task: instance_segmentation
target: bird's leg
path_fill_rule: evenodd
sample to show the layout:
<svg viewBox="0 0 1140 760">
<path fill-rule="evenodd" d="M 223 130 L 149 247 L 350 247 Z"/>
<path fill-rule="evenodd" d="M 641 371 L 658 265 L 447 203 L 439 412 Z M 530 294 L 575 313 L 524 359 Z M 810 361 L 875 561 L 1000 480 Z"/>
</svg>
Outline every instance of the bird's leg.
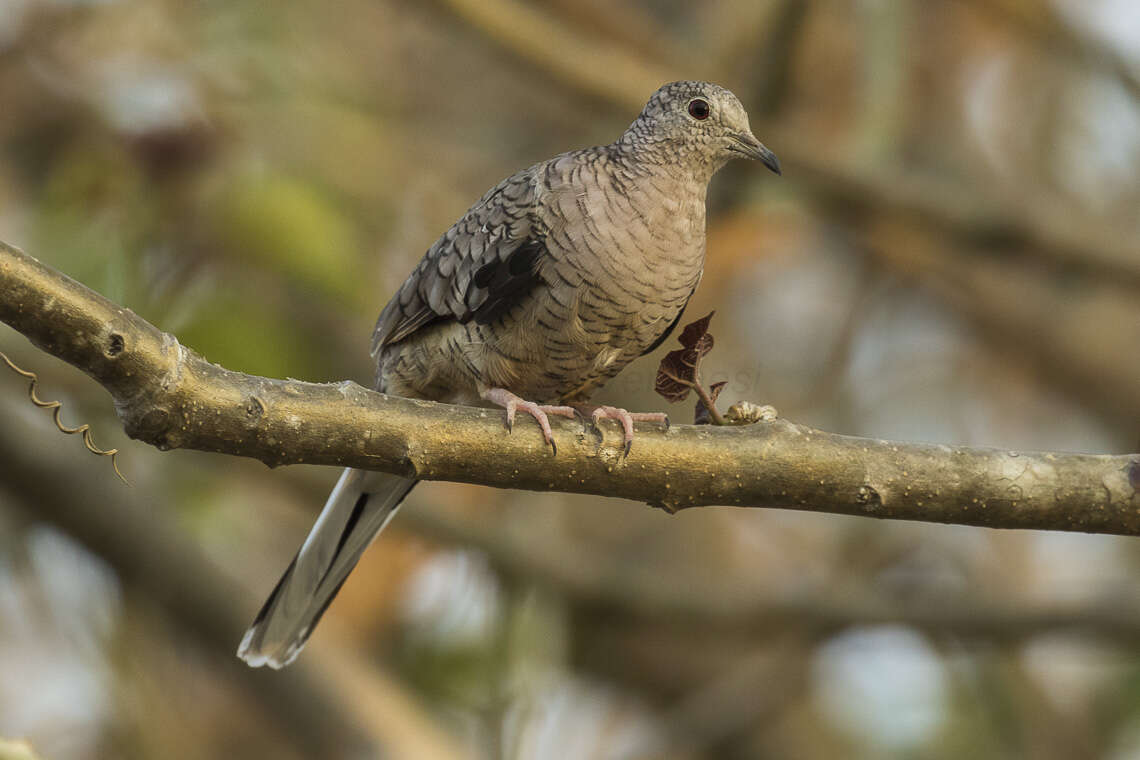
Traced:
<svg viewBox="0 0 1140 760">
<path fill-rule="evenodd" d="M 553 415 L 574 418 L 579 414 L 573 407 L 564 406 L 541 405 L 521 398 L 508 390 L 500 388 L 491 388 L 481 392 L 481 397 L 485 400 L 502 407 L 506 410 L 506 424 L 508 431 L 513 431 L 513 427 L 516 411 L 520 410 L 532 416 L 539 424 L 545 441 L 550 445 L 553 453 L 557 452 L 550 425 L 548 415 Z"/>
<path fill-rule="evenodd" d="M 601 419 L 610 419 L 617 420 L 621 425 L 623 430 L 624 450 L 625 457 L 629 455 L 634 437 L 634 431 L 633 426 L 635 422 L 655 422 L 664 424 L 667 430 L 670 424 L 667 414 L 661 412 L 641 413 L 632 413 L 622 408 L 610 406 L 596 406 L 583 404 L 574 406 L 583 416 L 589 416 L 596 427 Z"/>
</svg>

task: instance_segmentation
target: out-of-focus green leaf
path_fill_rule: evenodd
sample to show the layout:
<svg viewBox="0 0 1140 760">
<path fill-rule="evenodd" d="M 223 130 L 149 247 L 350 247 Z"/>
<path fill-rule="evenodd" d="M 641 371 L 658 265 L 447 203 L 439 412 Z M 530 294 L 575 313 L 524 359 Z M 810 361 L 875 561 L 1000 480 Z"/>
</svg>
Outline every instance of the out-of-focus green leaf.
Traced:
<svg viewBox="0 0 1140 760">
<path fill-rule="evenodd" d="M 450 646 L 433 646 L 418 642 L 408 642 L 408 646 L 402 653 L 402 664 L 419 690 L 430 698 L 454 701 L 467 705 L 484 705 L 494 690 L 490 686 L 494 681 L 500 664 L 489 642 L 466 642 Z"/>
<path fill-rule="evenodd" d="M 135 165 L 125 153 L 103 143 L 83 143 L 62 152 L 54 162 L 43 187 L 36 230 L 36 245 L 50 255 L 50 262 L 114 300 L 137 304 L 135 283 L 132 277 L 135 259 L 154 218 L 154 208 L 149 202 L 144 183 Z"/>
<path fill-rule="evenodd" d="M 355 300 L 360 297 L 359 278 L 359 244 L 351 222 L 332 202 L 310 185 L 287 176 L 269 175 L 242 179 L 222 192 L 210 216 L 217 221 L 219 236 L 233 255 L 249 259 L 257 265 L 275 267 L 295 283 L 304 287 L 317 289 L 327 296 Z"/>
<path fill-rule="evenodd" d="M 266 301 L 264 294 L 242 293 L 235 289 L 219 297 L 207 307 L 200 310 L 196 319 L 182 330 L 178 339 L 212 361 L 234 370 L 274 377 L 302 377 L 310 373 L 313 356 L 305 340 L 290 323 L 278 320 L 279 309 Z"/>
</svg>

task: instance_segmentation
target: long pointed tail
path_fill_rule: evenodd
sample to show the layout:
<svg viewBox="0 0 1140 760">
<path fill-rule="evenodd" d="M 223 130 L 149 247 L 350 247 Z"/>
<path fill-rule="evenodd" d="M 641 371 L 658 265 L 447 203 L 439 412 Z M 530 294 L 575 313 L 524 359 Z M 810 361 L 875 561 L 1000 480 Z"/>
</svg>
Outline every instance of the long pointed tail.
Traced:
<svg viewBox="0 0 1140 760">
<path fill-rule="evenodd" d="M 238 656 L 253 668 L 265 665 L 278 669 L 290 664 L 299 654 L 316 625 L 365 550 L 386 525 L 417 481 L 393 475 L 350 469 L 344 471 L 303 545 L 245 634 L 238 650 Z"/>
</svg>

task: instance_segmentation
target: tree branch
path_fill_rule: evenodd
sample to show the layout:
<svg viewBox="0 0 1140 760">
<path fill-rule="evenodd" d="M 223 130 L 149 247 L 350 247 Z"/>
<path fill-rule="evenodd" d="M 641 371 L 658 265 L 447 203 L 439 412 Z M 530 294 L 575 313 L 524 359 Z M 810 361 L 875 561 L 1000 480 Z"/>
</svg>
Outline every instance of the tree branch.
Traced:
<svg viewBox="0 0 1140 760">
<path fill-rule="evenodd" d="M 52 354 L 85 371 L 109 390 L 128 435 L 163 449 L 185 448 L 257 458 L 271 466 L 300 463 L 355 466 L 432 480 L 449 480 L 501 487 L 597 494 L 635 499 L 670 510 L 709 505 L 769 507 L 994 527 L 1067 530 L 1140 535 L 1140 455 L 1120 456 L 1019 452 L 854 438 L 823 432 L 782 420 L 743 427 L 675 426 L 669 430 L 643 428 L 630 458 L 623 459 L 617 426 L 606 426 L 600 436 L 588 423 L 566 422 L 554 428 L 559 454 L 553 457 L 535 430 L 521 424 L 513 435 L 505 434 L 499 412 L 384 396 L 349 382 L 323 385 L 250 376 L 213 365 L 133 313 L 19 251 L 0 242 L 0 319 Z"/>
</svg>

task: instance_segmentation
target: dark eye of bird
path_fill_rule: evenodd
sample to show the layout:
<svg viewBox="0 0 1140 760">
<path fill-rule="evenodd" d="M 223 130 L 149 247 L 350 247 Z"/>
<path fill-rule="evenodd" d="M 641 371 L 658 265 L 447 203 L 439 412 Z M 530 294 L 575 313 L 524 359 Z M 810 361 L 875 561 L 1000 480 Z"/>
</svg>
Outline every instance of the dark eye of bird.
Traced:
<svg viewBox="0 0 1140 760">
<path fill-rule="evenodd" d="M 688 107 L 688 112 L 694 119 L 703 120 L 707 118 L 710 114 L 710 107 L 707 101 L 703 99 L 698 98 L 689 102 Z"/>
</svg>

